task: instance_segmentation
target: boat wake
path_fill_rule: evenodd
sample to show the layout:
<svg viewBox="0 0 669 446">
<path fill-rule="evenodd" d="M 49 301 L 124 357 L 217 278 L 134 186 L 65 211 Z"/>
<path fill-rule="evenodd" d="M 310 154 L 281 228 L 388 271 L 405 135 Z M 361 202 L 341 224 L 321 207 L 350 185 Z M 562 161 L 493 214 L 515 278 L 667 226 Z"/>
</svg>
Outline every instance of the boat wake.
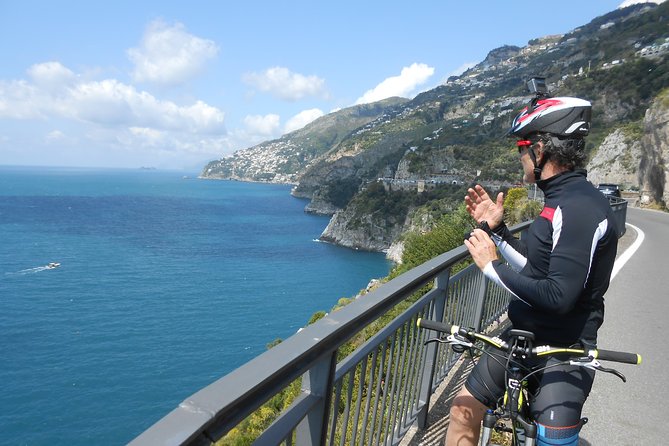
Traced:
<svg viewBox="0 0 669 446">
<path fill-rule="evenodd" d="M 15 272 L 8 272 L 4 275 L 25 275 L 32 274 L 48 270 L 54 269 L 60 266 L 60 263 L 52 262 L 47 265 L 31 268 L 26 269 Z"/>
</svg>

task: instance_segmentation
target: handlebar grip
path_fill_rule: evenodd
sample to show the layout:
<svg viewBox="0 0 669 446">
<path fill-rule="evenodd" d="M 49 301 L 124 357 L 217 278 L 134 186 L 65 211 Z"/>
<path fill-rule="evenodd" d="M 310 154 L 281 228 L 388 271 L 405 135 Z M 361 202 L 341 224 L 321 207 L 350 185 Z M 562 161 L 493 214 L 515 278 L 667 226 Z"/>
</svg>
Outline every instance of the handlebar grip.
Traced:
<svg viewBox="0 0 669 446">
<path fill-rule="evenodd" d="M 453 326 L 450 324 L 443 323 L 430 320 L 424 320 L 426 319 L 419 318 L 417 321 L 417 326 L 421 328 L 429 329 L 450 334 L 452 333 Z"/>
<path fill-rule="evenodd" d="M 632 364 L 636 365 L 641 364 L 642 360 L 641 355 L 633 353 L 629 353 L 623 352 L 606 350 L 598 349 L 596 358 L 598 359 L 618 362 Z"/>
</svg>

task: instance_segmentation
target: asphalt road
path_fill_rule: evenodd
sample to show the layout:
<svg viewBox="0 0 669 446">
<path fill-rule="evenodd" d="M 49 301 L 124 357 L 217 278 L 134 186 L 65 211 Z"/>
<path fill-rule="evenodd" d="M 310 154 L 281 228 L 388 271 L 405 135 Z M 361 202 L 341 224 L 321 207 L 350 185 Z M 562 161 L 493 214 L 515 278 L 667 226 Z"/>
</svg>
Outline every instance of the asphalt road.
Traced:
<svg viewBox="0 0 669 446">
<path fill-rule="evenodd" d="M 665 213 L 628 208 L 627 223 L 639 229 L 636 240 L 620 258 L 630 257 L 617 272 L 605 297 L 605 320 L 598 337 L 598 347 L 605 349 L 640 353 L 644 360 L 639 366 L 603 362 L 603 366 L 612 366 L 627 376 L 627 384 L 610 374 L 598 373 L 590 396 L 585 406 L 583 415 L 590 420 L 581 432 L 581 445 L 608 446 L 669 445 L 669 435 L 664 418 L 664 406 L 669 404 L 669 348 L 665 338 L 669 322 L 669 214 Z M 629 255 L 638 245 L 638 249 Z"/>
</svg>

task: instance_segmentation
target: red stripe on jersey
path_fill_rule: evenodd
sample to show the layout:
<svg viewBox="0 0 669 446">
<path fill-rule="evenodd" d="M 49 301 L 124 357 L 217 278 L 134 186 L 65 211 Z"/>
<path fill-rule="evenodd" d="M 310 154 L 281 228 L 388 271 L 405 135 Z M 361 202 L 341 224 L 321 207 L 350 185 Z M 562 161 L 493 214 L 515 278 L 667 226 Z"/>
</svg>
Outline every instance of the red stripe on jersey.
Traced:
<svg viewBox="0 0 669 446">
<path fill-rule="evenodd" d="M 542 217 L 543 217 L 552 222 L 555 213 L 555 209 L 554 208 L 544 207 L 540 215 Z"/>
</svg>

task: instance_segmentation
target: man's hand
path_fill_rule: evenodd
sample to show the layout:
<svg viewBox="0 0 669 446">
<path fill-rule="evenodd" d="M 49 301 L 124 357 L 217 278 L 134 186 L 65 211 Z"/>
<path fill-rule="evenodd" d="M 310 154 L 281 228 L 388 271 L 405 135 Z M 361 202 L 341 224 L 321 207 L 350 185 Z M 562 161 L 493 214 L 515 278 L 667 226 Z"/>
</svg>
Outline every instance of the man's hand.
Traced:
<svg viewBox="0 0 669 446">
<path fill-rule="evenodd" d="M 464 241 L 465 246 L 466 246 L 479 269 L 483 270 L 488 263 L 498 259 L 496 247 L 495 243 L 492 240 L 482 229 L 474 229 L 472 232 L 470 237 Z"/>
<path fill-rule="evenodd" d="M 501 191 L 497 196 L 496 201 L 493 201 L 482 186 L 477 185 L 473 188 L 469 188 L 467 197 L 465 195 L 465 202 L 467 211 L 478 224 L 483 220 L 487 221 L 488 225 L 493 229 L 497 227 L 503 220 L 503 203 L 504 195 Z"/>
</svg>

